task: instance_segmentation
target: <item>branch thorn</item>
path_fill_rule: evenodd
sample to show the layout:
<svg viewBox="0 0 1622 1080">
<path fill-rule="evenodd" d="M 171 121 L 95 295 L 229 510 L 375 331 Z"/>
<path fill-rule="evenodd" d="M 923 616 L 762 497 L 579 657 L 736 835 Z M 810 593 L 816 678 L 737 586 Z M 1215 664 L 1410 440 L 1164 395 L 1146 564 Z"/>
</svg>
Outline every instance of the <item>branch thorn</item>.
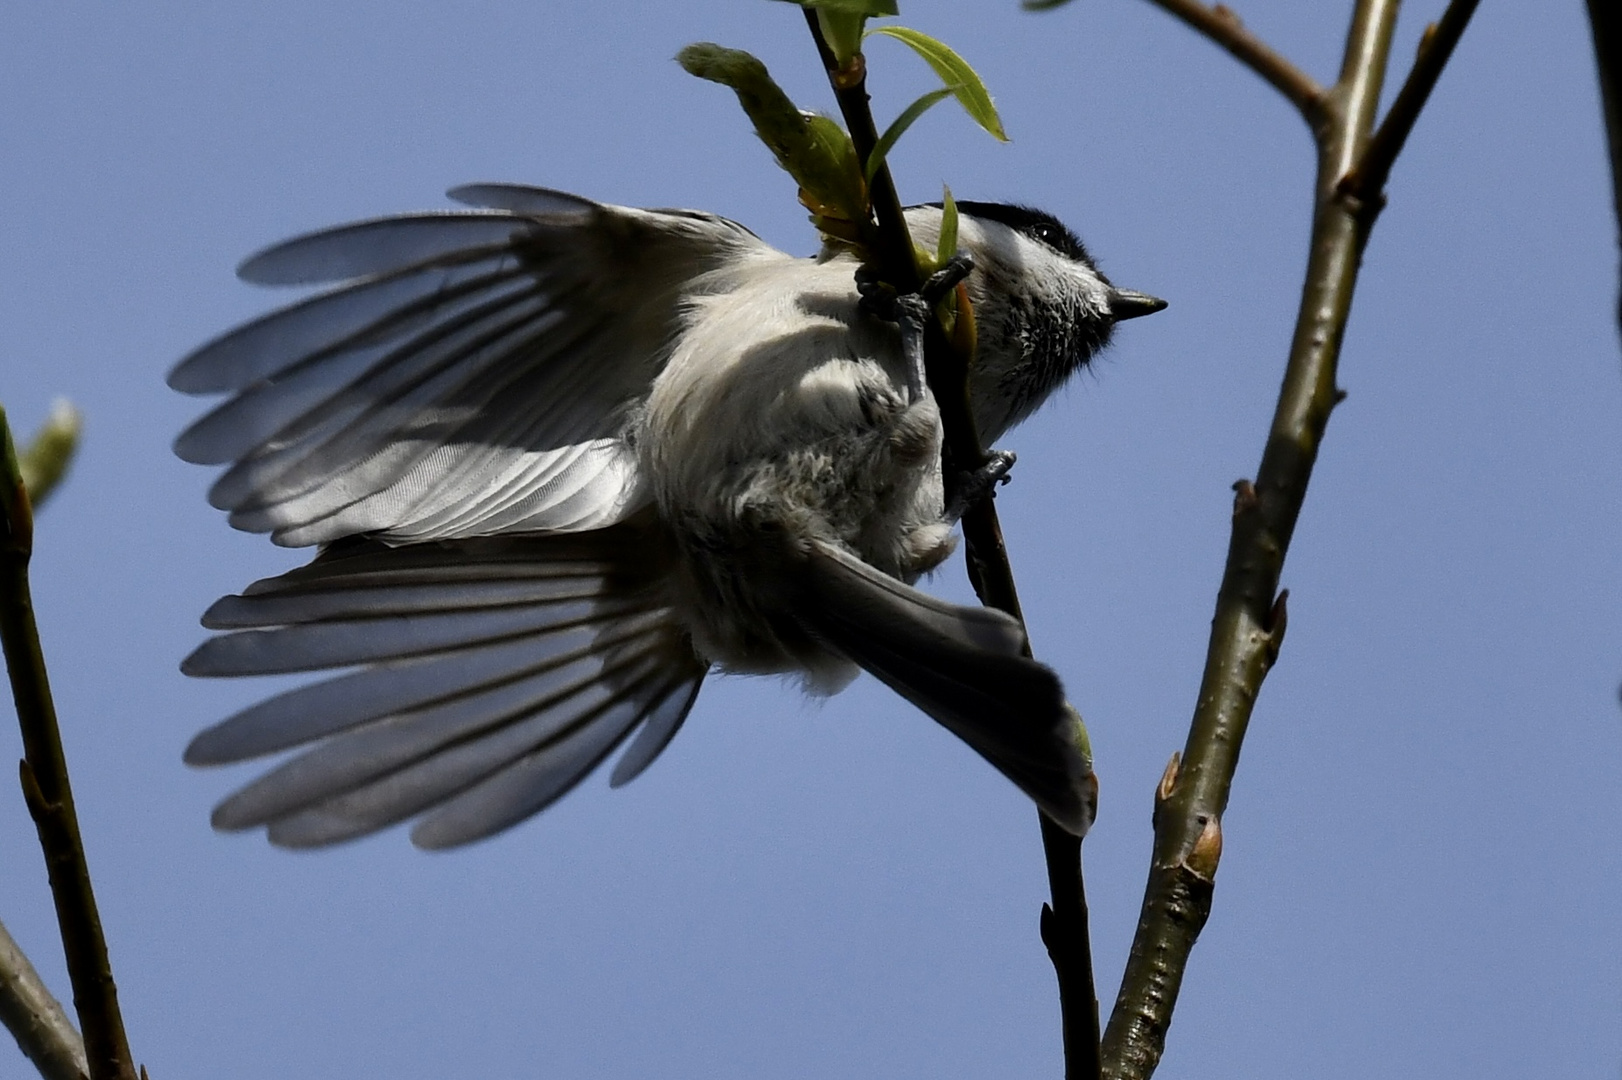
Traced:
<svg viewBox="0 0 1622 1080">
<path fill-rule="evenodd" d="M 1181 760 L 1181 751 L 1174 751 L 1167 763 L 1157 787 L 1156 796 L 1157 803 L 1162 803 L 1169 800 L 1175 788 L 1179 775 Z"/>
<path fill-rule="evenodd" d="M 1174 751 L 1157 785 L 1151 815 L 1151 826 L 1158 831 L 1162 813 L 1175 789 L 1179 774 L 1182 753 Z"/>
<path fill-rule="evenodd" d="M 1421 34 L 1416 50 L 1416 58 L 1423 55 L 1431 46 L 1438 31 L 1438 24 L 1430 21 L 1425 27 Z"/>
<path fill-rule="evenodd" d="M 1284 588 L 1278 594 L 1269 612 L 1266 628 L 1268 639 L 1268 659 L 1269 667 L 1275 661 L 1287 631 L 1288 617 L 1287 605 L 1289 590 Z"/>
<path fill-rule="evenodd" d="M 1243 478 L 1232 484 L 1235 495 L 1233 510 L 1233 514 L 1236 518 L 1241 514 L 1254 510 L 1259 505 L 1259 497 L 1252 481 Z"/>
<path fill-rule="evenodd" d="M 1201 815 L 1197 820 L 1203 825 L 1201 831 L 1183 863 L 1192 872 L 1207 881 L 1213 880 L 1222 852 L 1223 839 L 1219 820 L 1216 816 Z"/>
<path fill-rule="evenodd" d="M 49 808 L 34 772 L 25 757 L 19 760 L 19 780 L 25 803 L 33 820 L 37 823 L 48 812 Z"/>
</svg>

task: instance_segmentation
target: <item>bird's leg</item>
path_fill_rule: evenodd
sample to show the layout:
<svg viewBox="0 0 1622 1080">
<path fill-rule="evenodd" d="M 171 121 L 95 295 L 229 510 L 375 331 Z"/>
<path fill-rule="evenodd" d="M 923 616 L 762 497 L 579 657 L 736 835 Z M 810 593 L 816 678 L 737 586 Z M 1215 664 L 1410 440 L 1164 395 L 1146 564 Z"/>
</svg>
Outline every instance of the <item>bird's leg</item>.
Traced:
<svg viewBox="0 0 1622 1080">
<path fill-rule="evenodd" d="M 857 270 L 856 279 L 863 309 L 874 316 L 897 324 L 900 329 L 910 405 L 921 402 L 927 387 L 927 373 L 925 361 L 925 332 L 933 310 L 973 269 L 973 260 L 967 253 L 958 252 L 914 293 L 900 294 L 865 267 Z M 975 469 L 958 471 L 947 478 L 948 493 L 944 520 L 955 523 L 972 506 L 990 495 L 997 484 L 1007 482 L 1016 457 L 1011 451 L 991 450 Z"/>
<path fill-rule="evenodd" d="M 925 362 L 925 334 L 928 321 L 936 305 L 973 270 L 973 260 L 968 254 L 960 252 L 952 257 L 943 267 L 922 284 L 916 293 L 901 294 L 864 267 L 857 270 L 856 281 L 861 297 L 862 309 L 877 317 L 897 324 L 901 334 L 909 406 L 922 400 L 927 388 L 927 374 Z"/>
</svg>

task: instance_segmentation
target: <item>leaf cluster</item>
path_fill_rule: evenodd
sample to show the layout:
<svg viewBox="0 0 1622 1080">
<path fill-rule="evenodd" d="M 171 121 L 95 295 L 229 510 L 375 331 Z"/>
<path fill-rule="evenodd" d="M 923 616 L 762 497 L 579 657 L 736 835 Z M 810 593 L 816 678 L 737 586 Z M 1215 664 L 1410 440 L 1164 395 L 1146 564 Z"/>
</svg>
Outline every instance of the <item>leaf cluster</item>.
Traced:
<svg viewBox="0 0 1622 1080">
<path fill-rule="evenodd" d="M 989 92 L 975 70 L 952 48 L 925 33 L 903 26 L 865 27 L 868 18 L 896 16 L 894 0 L 789 0 L 815 11 L 818 27 L 839 67 L 839 77 L 858 83 L 866 74 L 861 45 L 872 36 L 888 37 L 906 44 L 932 68 L 943 85 L 922 95 L 899 114 L 863 157 L 849 134 L 834 119 L 798 107 L 770 76 L 763 62 L 746 52 L 710 43 L 696 43 L 681 49 L 676 58 L 688 73 L 732 88 L 762 141 L 799 186 L 799 198 L 825 241 L 854 251 L 868 262 L 878 240 L 871 192 L 891 150 L 903 134 L 931 107 L 952 96 L 978 125 L 1001 141 L 1008 139 Z M 933 255 L 918 252 L 919 270 L 926 273 L 955 253 L 956 209 L 948 190 L 945 201 L 948 222 L 941 239 L 952 238 Z"/>
</svg>

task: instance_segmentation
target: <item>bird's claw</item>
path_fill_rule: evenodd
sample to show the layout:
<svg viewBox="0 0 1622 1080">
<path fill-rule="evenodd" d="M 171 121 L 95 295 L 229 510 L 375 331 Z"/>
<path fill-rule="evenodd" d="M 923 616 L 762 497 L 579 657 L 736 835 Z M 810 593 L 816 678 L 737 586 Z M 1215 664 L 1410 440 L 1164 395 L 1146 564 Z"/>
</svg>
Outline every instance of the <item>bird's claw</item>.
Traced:
<svg viewBox="0 0 1622 1080">
<path fill-rule="evenodd" d="M 960 251 L 949 258 L 945 264 L 925 281 L 918 291 L 931 308 L 947 295 L 973 271 L 974 265 L 973 258 L 966 252 Z"/>
<path fill-rule="evenodd" d="M 946 509 L 947 521 L 954 522 L 959 520 L 967 510 L 982 500 L 991 496 L 996 486 L 1007 483 L 1010 478 L 1010 472 L 1016 460 L 1016 456 L 1012 451 L 992 450 L 987 453 L 987 460 L 976 469 L 956 473 L 952 478 L 952 486 Z"/>
</svg>

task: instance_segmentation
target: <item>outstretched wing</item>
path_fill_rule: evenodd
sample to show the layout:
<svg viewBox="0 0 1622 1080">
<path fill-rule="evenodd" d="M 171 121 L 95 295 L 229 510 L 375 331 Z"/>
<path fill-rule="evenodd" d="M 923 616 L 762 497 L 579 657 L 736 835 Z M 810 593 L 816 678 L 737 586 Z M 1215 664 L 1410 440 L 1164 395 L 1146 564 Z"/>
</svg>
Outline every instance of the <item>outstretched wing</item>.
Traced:
<svg viewBox="0 0 1622 1080">
<path fill-rule="evenodd" d="M 349 668 L 353 671 L 272 697 L 197 735 L 185 753 L 191 765 L 224 764 L 314 744 L 227 799 L 214 812 L 215 827 L 231 830 L 267 826 L 271 841 L 291 847 L 319 846 L 357 837 L 421 814 L 411 838 L 421 847 L 448 847 L 485 837 L 536 813 L 571 789 L 636 731 L 611 776 L 617 787 L 648 766 L 681 726 L 707 669 L 667 605 L 661 587 L 659 548 L 634 524 L 582 536 L 494 537 L 391 548 L 370 539 L 335 545 L 310 564 L 215 603 L 204 624 L 228 631 L 204 643 L 182 665 L 189 675 L 225 676 Z"/>
<path fill-rule="evenodd" d="M 365 533 L 405 542 L 527 531 L 580 531 L 620 521 L 646 502 L 634 455 L 624 437 L 629 418 L 663 365 L 692 280 L 740 256 L 777 254 L 746 229 L 721 217 L 689 211 L 629 209 L 538 188 L 475 184 L 450 195 L 479 209 L 412 214 L 358 223 L 293 239 L 249 258 L 238 271 L 246 281 L 272 285 L 341 284 L 229 332 L 183 359 L 168 380 L 184 393 L 232 395 L 180 436 L 175 451 L 189 462 L 229 465 L 209 495 L 239 529 L 271 532 L 276 543 L 301 547 Z"/>
</svg>

